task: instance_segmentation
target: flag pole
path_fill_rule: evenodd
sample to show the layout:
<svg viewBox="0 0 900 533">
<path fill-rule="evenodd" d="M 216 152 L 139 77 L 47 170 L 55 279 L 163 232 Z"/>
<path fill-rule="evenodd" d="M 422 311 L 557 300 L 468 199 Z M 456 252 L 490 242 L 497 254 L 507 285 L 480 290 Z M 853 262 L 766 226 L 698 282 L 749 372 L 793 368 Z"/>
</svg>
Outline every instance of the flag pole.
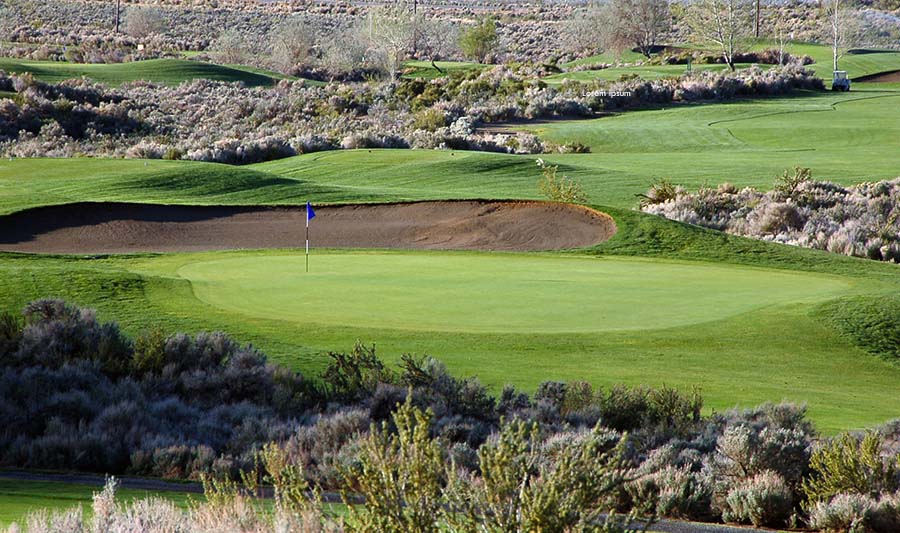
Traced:
<svg viewBox="0 0 900 533">
<path fill-rule="evenodd" d="M 307 210 L 306 217 L 306 272 L 309 273 L 309 218 L 310 220 L 308 208 Z"/>
</svg>

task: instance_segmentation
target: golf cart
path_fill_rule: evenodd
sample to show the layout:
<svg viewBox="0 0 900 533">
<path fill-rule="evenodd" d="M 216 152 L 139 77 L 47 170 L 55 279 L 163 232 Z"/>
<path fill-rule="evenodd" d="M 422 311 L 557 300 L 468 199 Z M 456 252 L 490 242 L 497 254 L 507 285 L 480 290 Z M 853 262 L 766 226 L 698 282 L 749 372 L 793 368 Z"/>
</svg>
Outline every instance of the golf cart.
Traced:
<svg viewBox="0 0 900 533">
<path fill-rule="evenodd" d="M 850 90 L 850 80 L 847 76 L 847 71 L 833 71 L 832 91 L 839 91 L 846 92 Z"/>
</svg>

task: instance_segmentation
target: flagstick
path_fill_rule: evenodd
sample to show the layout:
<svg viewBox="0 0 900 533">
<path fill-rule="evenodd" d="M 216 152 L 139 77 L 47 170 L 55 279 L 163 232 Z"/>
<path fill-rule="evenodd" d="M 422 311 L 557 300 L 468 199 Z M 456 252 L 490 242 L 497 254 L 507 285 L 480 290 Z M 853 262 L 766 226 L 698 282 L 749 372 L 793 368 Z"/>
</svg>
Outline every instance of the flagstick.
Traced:
<svg viewBox="0 0 900 533">
<path fill-rule="evenodd" d="M 309 214 L 307 210 L 306 221 L 306 272 L 309 273 Z"/>
</svg>

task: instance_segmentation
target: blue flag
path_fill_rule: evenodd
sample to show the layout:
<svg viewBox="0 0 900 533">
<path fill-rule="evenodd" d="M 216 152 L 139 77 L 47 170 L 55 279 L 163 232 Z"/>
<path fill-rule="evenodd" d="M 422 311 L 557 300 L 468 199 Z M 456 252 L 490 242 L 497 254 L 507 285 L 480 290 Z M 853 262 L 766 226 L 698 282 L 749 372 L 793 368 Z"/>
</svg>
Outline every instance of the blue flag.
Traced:
<svg viewBox="0 0 900 533">
<path fill-rule="evenodd" d="M 316 216 L 316 215 L 309 202 L 308 201 L 306 205 L 307 215 L 307 222 Z"/>
</svg>

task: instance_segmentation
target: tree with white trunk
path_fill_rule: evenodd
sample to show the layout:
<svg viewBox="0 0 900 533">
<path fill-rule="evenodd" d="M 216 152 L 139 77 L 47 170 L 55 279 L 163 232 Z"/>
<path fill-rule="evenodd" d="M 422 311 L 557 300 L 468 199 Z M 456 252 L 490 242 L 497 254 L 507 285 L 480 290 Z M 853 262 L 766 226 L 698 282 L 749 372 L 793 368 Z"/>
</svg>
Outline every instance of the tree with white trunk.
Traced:
<svg viewBox="0 0 900 533">
<path fill-rule="evenodd" d="M 823 0 L 822 6 L 824 15 L 823 36 L 832 46 L 833 70 L 837 71 L 839 61 L 851 46 L 856 27 L 856 21 L 853 13 L 849 7 L 847 0 Z"/>
<path fill-rule="evenodd" d="M 754 11 L 754 0 L 696 0 L 686 9 L 686 21 L 692 32 L 697 39 L 715 45 L 720 51 L 724 60 L 733 72 L 735 68 L 734 57 L 745 48 L 753 31 Z"/>
</svg>

